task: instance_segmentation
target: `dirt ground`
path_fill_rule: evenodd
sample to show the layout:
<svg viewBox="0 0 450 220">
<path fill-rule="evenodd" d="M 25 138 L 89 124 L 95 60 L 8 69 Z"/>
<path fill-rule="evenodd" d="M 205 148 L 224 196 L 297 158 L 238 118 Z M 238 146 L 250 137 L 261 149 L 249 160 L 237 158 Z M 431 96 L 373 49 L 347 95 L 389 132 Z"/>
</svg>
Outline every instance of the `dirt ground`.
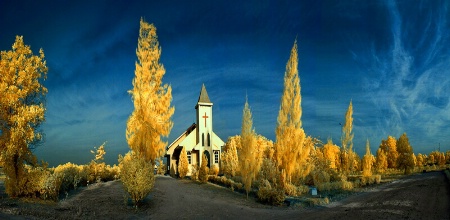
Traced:
<svg viewBox="0 0 450 220">
<path fill-rule="evenodd" d="M 287 218 L 320 219 L 450 219 L 450 185 L 443 172 L 433 172 L 409 176 L 398 180 L 365 190 L 365 192 L 354 194 L 342 200 L 331 203 L 325 206 L 318 206 L 311 208 L 282 206 L 278 207 L 267 206 L 259 203 L 253 198 L 246 199 L 245 195 L 213 184 L 200 184 L 187 180 L 178 180 L 164 176 L 158 176 L 153 190 L 137 211 L 129 205 L 124 205 L 128 202 L 124 197 L 124 191 L 120 182 L 116 181 L 91 185 L 78 190 L 71 195 L 57 203 L 36 203 L 14 200 L 3 197 L 0 202 L 0 219 L 172 219 L 176 218 L 191 219 L 283 219 Z"/>
</svg>

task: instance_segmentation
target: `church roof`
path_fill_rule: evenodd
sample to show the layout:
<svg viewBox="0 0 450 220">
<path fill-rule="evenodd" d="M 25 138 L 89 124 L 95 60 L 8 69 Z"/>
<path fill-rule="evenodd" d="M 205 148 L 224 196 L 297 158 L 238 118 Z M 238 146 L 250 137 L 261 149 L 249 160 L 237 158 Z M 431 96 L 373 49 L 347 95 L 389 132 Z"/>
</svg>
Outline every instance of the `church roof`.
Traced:
<svg viewBox="0 0 450 220">
<path fill-rule="evenodd" d="M 203 84 L 200 92 L 200 96 L 199 97 L 198 102 L 207 103 L 211 103 L 211 102 L 208 95 L 204 84 Z"/>
</svg>

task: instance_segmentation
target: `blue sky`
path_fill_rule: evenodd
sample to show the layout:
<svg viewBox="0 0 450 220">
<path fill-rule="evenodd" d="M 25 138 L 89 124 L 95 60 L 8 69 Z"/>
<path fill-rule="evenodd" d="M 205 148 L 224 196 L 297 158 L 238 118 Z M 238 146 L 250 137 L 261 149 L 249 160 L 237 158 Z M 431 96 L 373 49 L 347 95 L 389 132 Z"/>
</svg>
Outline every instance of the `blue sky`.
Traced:
<svg viewBox="0 0 450 220">
<path fill-rule="evenodd" d="M 243 106 L 247 93 L 256 131 L 273 140 L 282 91 L 285 67 L 293 42 L 297 37 L 299 52 L 299 71 L 302 91 L 303 125 L 306 133 L 324 141 L 331 136 L 335 143 L 340 143 L 341 127 L 349 102 L 353 100 L 354 116 L 354 147 L 357 153 L 363 154 L 366 139 L 370 140 L 372 153 L 388 135 L 398 137 L 405 131 L 416 153 L 428 153 L 441 145 L 441 151 L 450 150 L 450 56 L 450 1 L 245 1 L 116 1 L 20 1 L 0 0 L 0 50 L 10 50 L 16 35 L 24 35 L 24 41 L 37 53 L 39 48 L 44 49 L 49 70 L 46 85 L 48 89 L 46 121 L 43 125 L 46 140 L 35 152 L 38 157 L 55 165 L 66 162 L 87 163 L 94 157 L 88 151 L 106 141 L 106 163 L 117 163 L 117 155 L 128 151 L 125 135 L 126 121 L 133 109 L 131 99 L 127 92 L 132 86 L 140 17 L 155 24 L 162 52 L 161 61 L 167 70 L 163 81 L 172 85 L 173 104 L 176 109 L 173 117 L 174 127 L 168 139 L 169 143 L 195 121 L 195 106 L 202 83 L 205 83 L 210 98 L 214 105 L 214 130 L 224 141 L 229 136 L 240 133 Z"/>
</svg>

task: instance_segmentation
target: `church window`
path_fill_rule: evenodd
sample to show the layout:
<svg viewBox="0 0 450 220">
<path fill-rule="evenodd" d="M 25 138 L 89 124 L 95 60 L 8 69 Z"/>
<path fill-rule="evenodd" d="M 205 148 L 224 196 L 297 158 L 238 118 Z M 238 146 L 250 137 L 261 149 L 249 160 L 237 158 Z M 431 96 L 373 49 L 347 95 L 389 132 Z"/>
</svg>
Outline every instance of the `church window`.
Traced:
<svg viewBox="0 0 450 220">
<path fill-rule="evenodd" d="M 210 134 L 208 132 L 207 137 L 207 143 L 208 145 L 206 146 L 211 146 L 210 138 Z"/>
<path fill-rule="evenodd" d="M 191 152 L 189 152 L 191 151 L 187 152 L 188 164 L 189 164 L 193 163 L 191 161 Z"/>
<path fill-rule="evenodd" d="M 204 141 L 204 133 L 202 133 L 202 146 L 205 146 Z"/>
<path fill-rule="evenodd" d="M 219 151 L 214 151 L 214 157 L 215 163 L 219 163 Z"/>
</svg>

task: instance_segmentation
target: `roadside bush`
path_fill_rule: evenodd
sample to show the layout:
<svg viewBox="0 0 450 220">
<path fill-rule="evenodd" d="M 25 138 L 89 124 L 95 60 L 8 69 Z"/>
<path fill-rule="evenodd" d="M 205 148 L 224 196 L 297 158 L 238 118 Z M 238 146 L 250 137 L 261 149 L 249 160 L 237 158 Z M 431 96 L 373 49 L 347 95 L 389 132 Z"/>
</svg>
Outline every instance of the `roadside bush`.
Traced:
<svg viewBox="0 0 450 220">
<path fill-rule="evenodd" d="M 285 191 L 280 187 L 272 187 L 271 183 L 266 179 L 261 182 L 260 187 L 257 193 L 258 200 L 261 202 L 266 203 L 273 205 L 282 205 L 285 199 Z"/>
<path fill-rule="evenodd" d="M 187 174 L 189 170 L 189 165 L 187 156 L 187 152 L 186 152 L 185 148 L 182 148 L 182 152 L 181 150 L 178 166 L 178 174 L 181 179 L 183 179 Z"/>
<path fill-rule="evenodd" d="M 80 174 L 83 166 L 76 165 L 69 162 L 65 164 L 57 166 L 58 167 L 54 168 L 53 173 L 57 175 L 61 178 L 62 178 L 61 186 L 59 190 L 62 192 L 66 192 L 72 189 L 76 189 L 82 180 L 83 176 L 81 175 Z M 84 175 L 84 179 L 88 176 Z M 83 180 L 86 181 L 86 179 Z"/>
<path fill-rule="evenodd" d="M 322 192 L 326 191 L 337 190 L 350 190 L 354 188 L 354 184 L 352 182 L 348 181 L 339 181 L 337 182 L 328 182 L 320 184 L 316 186 L 318 190 Z"/>
<path fill-rule="evenodd" d="M 58 200 L 58 198 L 60 190 L 61 185 L 63 181 L 63 174 L 59 173 L 51 173 L 47 171 L 44 178 L 42 178 L 40 184 L 41 184 L 40 191 L 40 195 L 42 199 L 47 200 L 54 200 L 54 201 Z"/>
<path fill-rule="evenodd" d="M 217 164 L 213 164 L 209 171 L 210 176 L 211 175 L 216 176 L 219 174 L 219 166 Z"/>
<path fill-rule="evenodd" d="M 157 172 L 158 175 L 164 175 L 166 172 L 166 167 L 161 158 L 160 158 L 156 161 L 158 161 Z"/>
<path fill-rule="evenodd" d="M 209 169 L 207 166 L 208 160 L 205 153 L 204 155 L 203 153 L 202 161 L 199 172 L 198 177 L 198 178 L 201 183 L 206 183 L 208 181 L 208 177 Z"/>
<path fill-rule="evenodd" d="M 363 176 L 360 178 L 360 182 L 361 186 L 363 186 L 375 184 L 379 184 L 381 181 L 381 175 L 374 175 L 370 176 Z"/>
<path fill-rule="evenodd" d="M 120 174 L 120 178 L 126 191 L 128 192 L 132 200 L 135 207 L 137 207 L 139 202 L 143 200 L 150 192 L 154 185 L 155 180 L 153 168 L 152 164 L 148 162 L 143 158 L 132 151 L 128 153 L 123 157 L 119 154 L 119 164 L 121 172 Z"/>
<path fill-rule="evenodd" d="M 197 164 L 193 164 L 191 167 L 191 178 L 193 181 L 197 181 L 198 180 L 198 176 L 199 172 L 198 166 Z"/>
</svg>

